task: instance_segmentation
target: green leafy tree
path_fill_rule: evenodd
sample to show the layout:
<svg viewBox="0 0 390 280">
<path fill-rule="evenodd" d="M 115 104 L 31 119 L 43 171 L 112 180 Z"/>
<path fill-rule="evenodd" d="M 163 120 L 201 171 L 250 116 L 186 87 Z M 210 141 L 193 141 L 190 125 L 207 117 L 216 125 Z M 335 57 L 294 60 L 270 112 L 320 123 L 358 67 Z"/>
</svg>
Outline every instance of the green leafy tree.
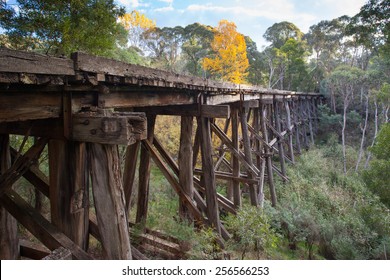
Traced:
<svg viewBox="0 0 390 280">
<path fill-rule="evenodd" d="M 203 25 L 198 23 L 194 23 L 185 27 L 184 30 L 182 49 L 183 55 L 183 59 L 185 59 L 185 68 L 190 74 L 198 76 L 202 76 L 203 70 L 201 62 L 206 57 L 211 53 L 211 43 L 214 37 L 214 28 L 212 27 Z"/>
<path fill-rule="evenodd" d="M 122 25 L 117 22 L 118 17 L 124 15 L 124 9 L 116 5 L 113 0 L 69 0 L 65 1 L 59 0 L 17 0 L 17 11 L 14 9 L 5 5 L 1 6 L 0 14 L 2 15 L 1 27 L 5 29 L 10 41 L 13 45 L 27 49 L 40 49 L 47 53 L 58 55 L 67 55 L 75 51 L 83 51 L 98 55 L 105 55 L 115 48 L 118 37 L 125 37 L 126 33 Z"/>
<path fill-rule="evenodd" d="M 390 144 L 390 124 L 386 122 L 382 127 L 376 139 L 376 144 L 370 149 L 376 158 L 371 163 L 370 169 L 365 172 L 363 176 L 365 182 L 370 190 L 379 196 L 381 201 L 388 207 L 390 207 Z"/>
<path fill-rule="evenodd" d="M 297 26 L 292 23 L 285 21 L 282 22 L 273 24 L 272 26 L 268 28 L 263 36 L 268 42 L 271 42 L 273 48 L 281 48 L 287 41 L 288 40 L 292 38 L 296 40 L 301 40 L 304 34 L 300 30 Z"/>
</svg>

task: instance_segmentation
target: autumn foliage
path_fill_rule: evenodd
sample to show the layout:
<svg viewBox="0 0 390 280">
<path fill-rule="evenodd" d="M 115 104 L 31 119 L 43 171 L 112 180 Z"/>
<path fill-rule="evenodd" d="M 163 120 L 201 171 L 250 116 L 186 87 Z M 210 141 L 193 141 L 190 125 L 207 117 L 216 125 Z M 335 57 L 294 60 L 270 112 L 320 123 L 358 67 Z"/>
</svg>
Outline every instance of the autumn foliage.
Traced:
<svg viewBox="0 0 390 280">
<path fill-rule="evenodd" d="M 236 31 L 236 25 L 232 22 L 225 20 L 221 20 L 217 28 L 211 47 L 214 53 L 210 58 L 208 57 L 203 60 L 203 68 L 209 71 L 213 75 L 219 77 L 224 80 L 239 84 L 246 82 L 246 77 L 248 74 L 247 70 L 249 66 L 246 49 L 246 45 L 244 36 Z"/>
</svg>

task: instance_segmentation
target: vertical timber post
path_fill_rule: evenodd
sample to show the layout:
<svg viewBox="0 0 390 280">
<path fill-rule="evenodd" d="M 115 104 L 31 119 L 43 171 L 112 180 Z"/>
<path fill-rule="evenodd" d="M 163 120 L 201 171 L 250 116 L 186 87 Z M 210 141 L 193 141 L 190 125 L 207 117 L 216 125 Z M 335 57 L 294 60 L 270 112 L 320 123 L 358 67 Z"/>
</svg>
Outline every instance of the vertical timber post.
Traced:
<svg viewBox="0 0 390 280">
<path fill-rule="evenodd" d="M 139 224 L 145 225 L 147 217 L 148 208 L 149 192 L 149 185 L 150 175 L 151 161 L 150 163 L 151 158 L 149 153 L 145 147 L 141 146 L 140 162 L 139 169 L 139 183 L 138 198 L 136 218 L 136 223 L 141 223 Z M 156 118 L 156 115 L 151 115 L 147 114 L 147 140 L 151 143 L 153 143 L 155 122 Z"/>
<path fill-rule="evenodd" d="M 244 147 L 245 160 L 247 161 L 249 165 L 253 166 L 253 162 L 252 155 L 251 146 L 247 121 L 247 110 L 248 110 L 244 105 L 244 107 L 240 109 L 242 110 L 240 115 L 241 125 L 242 135 L 243 139 Z M 254 184 L 249 184 L 249 189 L 251 204 L 254 206 L 258 206 L 257 193 L 258 186 Z M 258 174 L 252 174 L 248 169 L 248 178 L 251 179 L 256 178 Z"/>
<path fill-rule="evenodd" d="M 178 160 L 179 170 L 179 182 L 185 194 L 192 198 L 193 198 L 194 187 L 193 178 L 193 153 L 192 140 L 193 120 L 193 116 L 181 116 L 181 125 L 180 144 Z M 179 210 L 180 216 L 190 222 L 192 222 L 193 218 L 187 208 L 182 201 L 180 201 Z"/>
<path fill-rule="evenodd" d="M 206 192 L 207 216 L 211 224 L 219 235 L 221 235 L 221 225 L 219 215 L 219 211 L 217 201 L 216 184 L 215 173 L 213 164 L 212 153 L 212 145 L 211 136 L 210 119 L 201 115 L 199 119 L 200 124 L 201 137 L 200 141 L 202 162 L 203 175 L 203 182 L 205 186 Z"/>
<path fill-rule="evenodd" d="M 128 146 L 126 150 L 125 162 L 123 178 L 123 184 L 125 195 L 126 206 L 126 210 L 127 214 L 128 214 L 131 207 L 132 193 L 133 193 L 135 176 L 138 157 L 140 146 L 140 141 L 138 141 L 132 145 Z"/>
<path fill-rule="evenodd" d="M 282 135 L 281 134 L 282 130 L 281 121 L 280 103 L 276 99 L 274 95 L 274 109 L 275 123 L 276 129 L 279 135 L 277 135 L 278 141 L 279 159 L 281 167 L 281 171 L 283 176 L 286 177 L 286 167 L 285 160 L 284 143 L 284 139 Z"/>
<path fill-rule="evenodd" d="M 17 235 L 17 222 L 9 212 L 4 208 L 0 204 L 0 260 L 16 260 L 19 256 L 19 243 Z M 9 135 L 4 135 L 0 134 L 0 175 L 11 167 L 11 161 L 9 141 Z"/>
<path fill-rule="evenodd" d="M 89 203 L 88 179 L 89 179 L 86 147 L 85 143 L 74 142 L 63 140 L 50 140 L 48 146 L 49 155 L 50 189 L 51 222 L 61 230 L 66 235 L 85 251 L 88 247 Z"/>
<path fill-rule="evenodd" d="M 232 130 L 232 142 L 234 147 L 238 152 L 239 150 L 239 132 L 238 125 L 239 127 L 238 116 L 238 110 L 235 106 L 233 107 L 232 108 L 231 116 Z M 241 195 L 240 182 L 236 180 L 232 180 L 233 195 L 233 199 L 235 207 L 238 208 L 241 206 Z M 240 177 L 240 163 L 238 157 L 232 153 L 231 154 L 231 158 L 233 170 L 233 177 Z"/>
<path fill-rule="evenodd" d="M 106 259 L 132 260 L 130 243 L 129 228 L 125 203 L 125 197 L 122 182 L 118 146 L 105 144 L 90 143 L 91 169 L 92 186 L 99 231 Z"/>
<path fill-rule="evenodd" d="M 270 189 L 271 200 L 272 206 L 276 206 L 277 201 L 275 187 L 273 177 L 273 172 L 272 163 L 271 152 L 270 148 L 266 145 L 264 145 L 264 151 L 266 162 L 267 171 L 269 187 Z M 267 112 L 267 105 L 263 104 L 262 103 L 261 112 L 262 110 L 261 126 L 263 137 L 265 141 L 268 145 L 269 141 L 267 126 L 266 122 Z"/>
<path fill-rule="evenodd" d="M 259 179 L 259 185 L 257 191 L 257 197 L 258 203 L 261 208 L 263 208 L 264 198 L 264 185 L 265 165 L 265 161 L 263 157 L 261 156 L 262 152 L 262 147 L 263 143 L 257 139 L 255 139 L 254 147 L 256 152 L 256 167 L 260 170 Z M 255 133 L 260 134 L 261 127 L 260 120 L 260 108 L 258 107 L 253 109 L 254 114 L 253 121 L 253 127 L 255 131 Z"/>
<path fill-rule="evenodd" d="M 293 164 L 295 163 L 295 159 L 293 145 L 293 133 L 292 135 L 293 129 L 292 131 L 291 113 L 289 103 L 289 101 L 285 99 L 284 102 L 286 113 L 287 123 L 287 127 L 289 143 L 289 152 L 291 160 Z"/>
</svg>

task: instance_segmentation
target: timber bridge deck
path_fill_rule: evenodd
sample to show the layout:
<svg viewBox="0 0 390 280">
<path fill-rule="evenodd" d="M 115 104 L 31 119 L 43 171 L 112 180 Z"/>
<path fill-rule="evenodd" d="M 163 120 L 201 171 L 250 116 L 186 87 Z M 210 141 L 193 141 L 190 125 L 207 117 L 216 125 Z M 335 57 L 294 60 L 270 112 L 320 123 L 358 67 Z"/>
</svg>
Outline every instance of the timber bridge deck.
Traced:
<svg viewBox="0 0 390 280">
<path fill-rule="evenodd" d="M 274 90 L 213 81 L 180 75 L 76 52 L 70 58 L 58 58 L 0 48 L 0 170 L 1 258 L 18 258 L 26 248 L 19 244 L 16 232 L 16 220 L 52 251 L 66 248 L 73 259 L 92 259 L 87 252 L 89 233 L 102 242 L 106 259 L 142 259 L 143 255 L 130 244 L 128 214 L 137 168 L 139 173 L 136 223 L 146 223 L 148 208 L 150 168 L 153 160 L 177 194 L 180 204 L 180 215 L 198 225 L 212 226 L 224 240 L 230 237 L 220 220 L 220 211 L 234 213 L 242 203 L 243 190 L 248 196 L 252 205 L 262 206 L 266 184 L 268 197 L 274 206 L 277 202 L 274 181 L 274 175 L 287 181 L 286 162 L 294 163 L 294 155 L 313 143 L 318 124 L 317 106 L 322 98 L 319 94 Z M 154 134 L 156 115 L 172 115 L 180 117 L 181 131 L 178 157 L 171 156 Z M 46 219 L 11 188 L 22 176 L 50 200 L 50 219 Z M 46 145 L 48 150 L 49 176 L 45 175 L 36 165 Z M 10 148 L 9 134 L 23 135 L 25 139 L 19 149 Z M 227 197 L 216 192 L 216 179 L 227 182 Z M 122 175 L 118 145 L 126 145 L 125 162 Z M 24 154 L 20 153 L 28 137 L 34 137 L 34 143 Z M 96 215 L 90 211 L 89 185 L 92 189 Z M 212 137 L 219 137 L 220 147 L 213 147 Z"/>
</svg>

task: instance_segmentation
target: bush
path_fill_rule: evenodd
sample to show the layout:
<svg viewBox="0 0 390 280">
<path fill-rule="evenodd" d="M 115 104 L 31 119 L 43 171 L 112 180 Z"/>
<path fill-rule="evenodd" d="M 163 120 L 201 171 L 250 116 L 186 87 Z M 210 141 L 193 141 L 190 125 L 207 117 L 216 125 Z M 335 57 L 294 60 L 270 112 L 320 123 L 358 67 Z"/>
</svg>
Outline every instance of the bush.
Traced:
<svg viewBox="0 0 390 280">
<path fill-rule="evenodd" d="M 252 206 L 245 205 L 238 211 L 237 215 L 229 215 L 226 219 L 226 227 L 233 235 L 234 244 L 229 244 L 236 249 L 240 249 L 242 252 L 241 258 L 244 259 L 248 250 L 254 250 L 257 254 L 257 258 L 260 258 L 260 252 L 268 253 L 268 251 L 276 246 L 278 238 L 274 231 L 272 230 L 266 214 L 262 209 Z"/>
</svg>

